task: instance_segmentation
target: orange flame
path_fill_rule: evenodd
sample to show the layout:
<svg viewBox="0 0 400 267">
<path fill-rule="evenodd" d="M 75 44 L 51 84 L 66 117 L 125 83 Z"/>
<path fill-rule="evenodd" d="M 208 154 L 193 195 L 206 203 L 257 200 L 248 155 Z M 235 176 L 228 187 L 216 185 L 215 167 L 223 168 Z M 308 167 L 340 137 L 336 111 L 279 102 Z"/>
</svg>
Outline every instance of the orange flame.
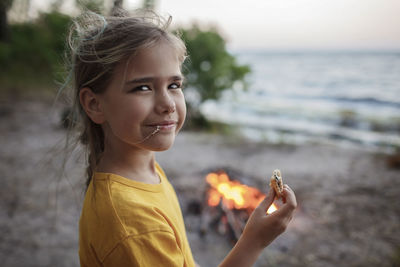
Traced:
<svg viewBox="0 0 400 267">
<path fill-rule="evenodd" d="M 226 173 L 211 173 L 206 176 L 206 181 L 211 187 L 208 193 L 208 206 L 216 206 L 222 201 L 227 208 L 232 209 L 247 209 L 253 211 L 258 205 L 265 197 L 265 194 L 261 193 L 258 189 L 251 187 L 242 184 L 237 181 L 231 181 Z M 273 203 L 269 208 L 267 212 L 269 214 L 278 209 Z"/>
</svg>

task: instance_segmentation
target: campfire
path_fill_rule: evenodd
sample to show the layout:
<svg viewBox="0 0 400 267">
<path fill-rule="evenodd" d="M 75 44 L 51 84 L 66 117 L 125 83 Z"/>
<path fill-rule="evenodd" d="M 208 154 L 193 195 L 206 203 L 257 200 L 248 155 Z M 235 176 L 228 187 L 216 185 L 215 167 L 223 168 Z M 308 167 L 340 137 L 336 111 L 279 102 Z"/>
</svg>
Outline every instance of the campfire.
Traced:
<svg viewBox="0 0 400 267">
<path fill-rule="evenodd" d="M 252 212 L 265 197 L 266 195 L 264 194 L 256 188 L 245 185 L 235 180 L 231 180 L 225 172 L 222 171 L 209 173 L 205 178 L 207 183 L 206 198 L 206 208 L 203 213 L 202 218 L 202 233 L 206 233 L 209 227 L 215 228 L 219 233 L 227 235 L 232 242 L 236 242 L 240 236 L 249 217 Z M 273 203 L 267 211 L 268 215 L 278 209 Z"/>
</svg>

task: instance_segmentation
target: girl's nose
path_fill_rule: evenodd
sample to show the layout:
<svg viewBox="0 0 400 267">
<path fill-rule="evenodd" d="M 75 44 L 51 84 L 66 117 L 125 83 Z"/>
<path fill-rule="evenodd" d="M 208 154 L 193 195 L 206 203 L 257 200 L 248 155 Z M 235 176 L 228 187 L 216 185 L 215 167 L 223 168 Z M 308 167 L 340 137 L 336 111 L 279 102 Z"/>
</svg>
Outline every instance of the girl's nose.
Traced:
<svg viewBox="0 0 400 267">
<path fill-rule="evenodd" d="M 167 114 L 175 112 L 176 108 L 176 105 L 174 100 L 172 96 L 167 92 L 163 92 L 158 98 L 157 100 L 156 107 L 157 111 L 162 114 Z"/>
</svg>

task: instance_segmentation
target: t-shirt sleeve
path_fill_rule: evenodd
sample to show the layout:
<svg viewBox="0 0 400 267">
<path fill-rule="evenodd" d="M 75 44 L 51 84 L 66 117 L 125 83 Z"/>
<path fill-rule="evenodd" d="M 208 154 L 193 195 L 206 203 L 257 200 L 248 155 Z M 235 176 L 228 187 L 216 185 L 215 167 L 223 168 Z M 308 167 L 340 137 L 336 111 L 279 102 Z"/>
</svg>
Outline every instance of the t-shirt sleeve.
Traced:
<svg viewBox="0 0 400 267">
<path fill-rule="evenodd" d="M 155 231 L 135 236 L 129 236 L 118 244 L 105 258 L 103 261 L 103 266 L 180 266 L 184 266 L 184 256 L 176 241 L 175 237 L 172 233 L 165 231 Z"/>
</svg>

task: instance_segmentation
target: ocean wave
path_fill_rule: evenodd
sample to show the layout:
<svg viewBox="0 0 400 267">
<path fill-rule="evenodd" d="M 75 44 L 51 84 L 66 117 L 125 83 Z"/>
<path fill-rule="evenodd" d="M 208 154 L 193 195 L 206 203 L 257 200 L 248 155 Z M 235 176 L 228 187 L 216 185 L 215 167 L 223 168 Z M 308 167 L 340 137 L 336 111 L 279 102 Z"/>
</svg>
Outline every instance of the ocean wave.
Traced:
<svg viewBox="0 0 400 267">
<path fill-rule="evenodd" d="M 249 90 L 227 90 L 219 101 L 208 101 L 201 106 L 202 113 L 210 119 L 241 126 L 244 132 L 258 131 L 262 136 L 269 132 L 269 140 L 275 135 L 289 139 L 294 138 L 298 140 L 328 140 L 332 142 L 346 141 L 351 143 L 369 146 L 399 146 L 400 124 L 400 53 L 355 53 L 351 52 L 333 53 L 271 53 L 259 51 L 255 53 L 245 53 L 239 54 L 240 61 L 250 65 L 253 71 L 249 78 Z"/>
</svg>

